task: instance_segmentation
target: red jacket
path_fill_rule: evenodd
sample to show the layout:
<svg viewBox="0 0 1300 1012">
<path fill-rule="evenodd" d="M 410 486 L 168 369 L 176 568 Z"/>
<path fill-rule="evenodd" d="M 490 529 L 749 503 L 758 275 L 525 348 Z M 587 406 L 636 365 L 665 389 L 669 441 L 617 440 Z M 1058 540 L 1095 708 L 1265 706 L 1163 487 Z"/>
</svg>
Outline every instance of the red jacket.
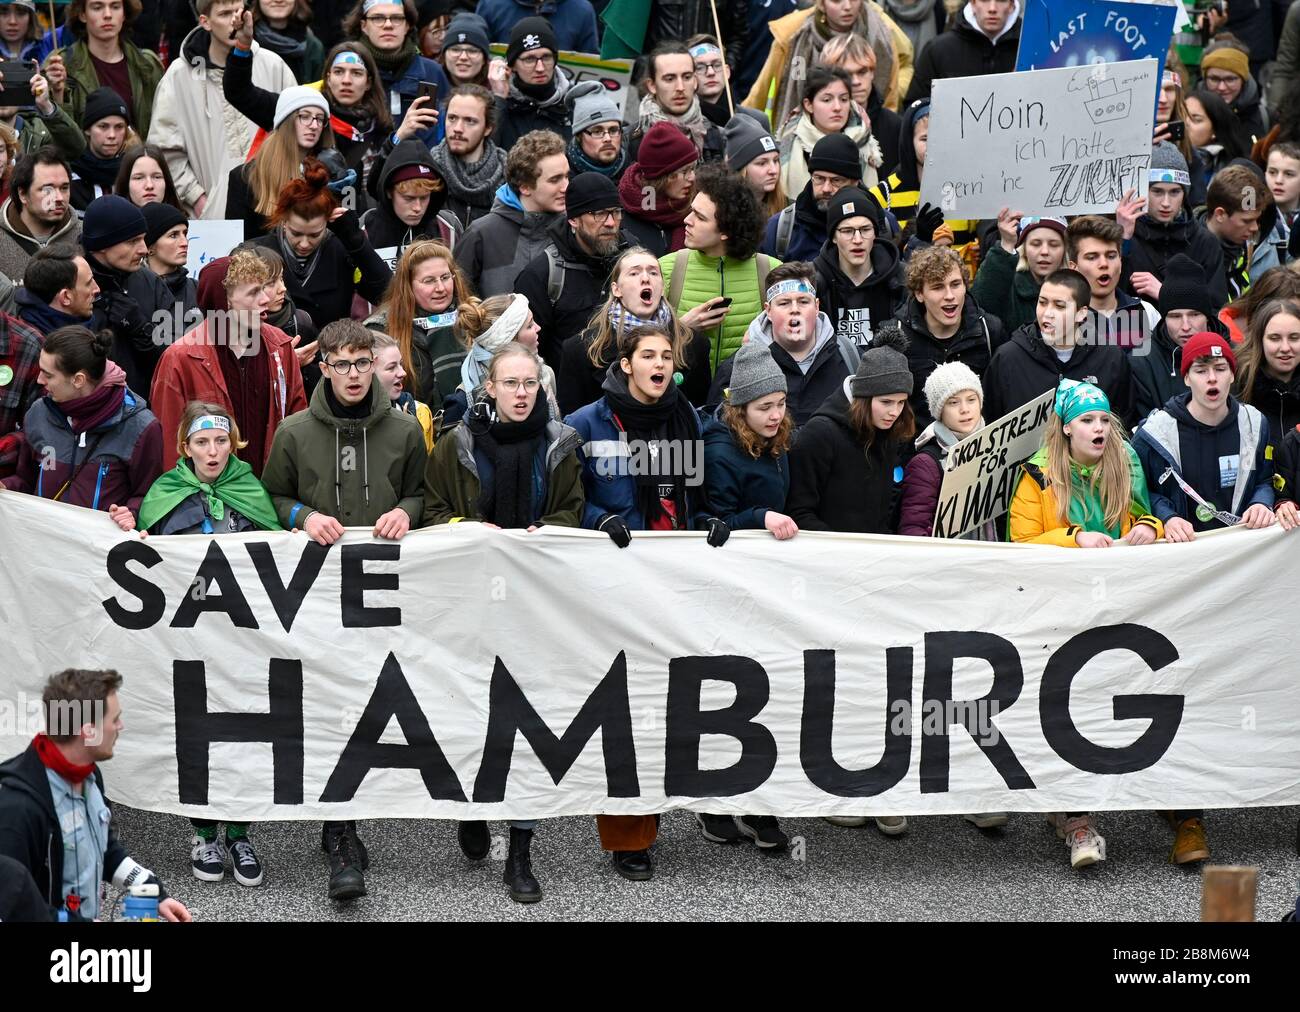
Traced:
<svg viewBox="0 0 1300 1012">
<path fill-rule="evenodd" d="M 202 399 L 229 408 L 230 401 L 215 341 L 209 338 L 209 321 L 205 320 L 165 350 L 154 373 L 150 400 L 152 409 L 161 424 L 163 433 L 163 471 L 173 468 L 178 458 L 176 436 L 186 402 Z M 283 419 L 307 407 L 301 372 L 290 338 L 276 327 L 263 323 L 260 329 L 260 338 L 271 358 L 272 382 L 268 391 L 271 402 L 265 446 L 269 454 L 276 428 Z M 266 460 L 246 460 L 256 474 L 262 473 Z"/>
</svg>

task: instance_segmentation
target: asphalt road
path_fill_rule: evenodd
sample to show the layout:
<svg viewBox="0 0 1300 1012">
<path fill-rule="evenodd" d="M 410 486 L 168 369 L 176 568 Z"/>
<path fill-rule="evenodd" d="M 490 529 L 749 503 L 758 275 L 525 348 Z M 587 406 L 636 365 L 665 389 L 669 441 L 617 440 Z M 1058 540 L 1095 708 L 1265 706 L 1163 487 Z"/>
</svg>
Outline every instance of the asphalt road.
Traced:
<svg viewBox="0 0 1300 1012">
<path fill-rule="evenodd" d="M 814 920 L 1193 921 L 1200 917 L 1200 871 L 1166 864 L 1173 834 L 1163 819 L 1149 812 L 1106 813 L 1098 817 L 1098 827 L 1108 841 L 1108 861 L 1077 873 L 1069 867 L 1068 852 L 1041 815 L 1015 814 L 1005 829 L 984 833 L 955 817 L 913 818 L 907 836 L 886 839 L 872 827 L 838 828 L 818 820 L 787 820 L 782 825 L 797 845 L 785 855 L 763 854 L 748 844 L 725 847 L 704 841 L 690 812 L 665 815 L 655 853 L 656 877 L 646 884 L 619 878 L 599 848 L 593 819 L 567 818 L 541 822 L 533 848 L 533 866 L 545 892 L 544 901 L 528 907 L 511 902 L 501 882 L 507 826 L 492 823 L 496 853 L 482 863 L 469 862 L 459 851 L 453 822 L 387 820 L 363 822 L 359 831 L 371 854 L 367 897 L 341 908 L 326 898 L 327 867 L 319 846 L 319 824 L 282 822 L 256 825 L 251 833 L 267 871 L 263 887 L 244 889 L 228 876 L 221 884 L 200 883 L 190 875 L 188 820 L 117 807 L 118 830 L 137 859 L 157 872 L 198 919 L 209 920 Z M 1257 919 L 1276 920 L 1295 904 L 1300 866 L 1296 853 L 1297 807 L 1209 812 L 1207 824 L 1213 863 L 1259 867 Z"/>
</svg>

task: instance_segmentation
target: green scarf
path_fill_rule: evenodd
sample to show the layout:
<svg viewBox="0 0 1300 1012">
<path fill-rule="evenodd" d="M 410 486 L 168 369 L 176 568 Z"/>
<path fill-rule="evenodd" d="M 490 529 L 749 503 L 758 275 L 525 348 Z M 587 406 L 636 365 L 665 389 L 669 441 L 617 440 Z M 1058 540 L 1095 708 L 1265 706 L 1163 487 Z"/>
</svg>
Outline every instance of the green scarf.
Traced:
<svg viewBox="0 0 1300 1012">
<path fill-rule="evenodd" d="M 1106 524 L 1104 507 L 1099 496 L 1090 487 L 1095 467 L 1082 465 L 1071 460 L 1072 492 L 1068 508 L 1068 515 L 1071 522 L 1090 532 L 1105 533 L 1117 540 L 1122 536 L 1123 517 L 1118 525 L 1110 527 Z M 1129 444 L 1125 443 L 1131 478 L 1131 496 L 1130 515 L 1136 517 L 1150 514 L 1149 494 L 1145 475 L 1136 453 Z M 1048 466 L 1046 448 L 1040 450 L 1030 459 L 1030 463 L 1044 469 Z"/>
<path fill-rule="evenodd" d="M 408 33 L 407 37 L 398 49 L 390 51 L 382 51 L 376 48 L 364 34 L 354 42 L 363 46 L 372 57 L 380 70 L 381 76 L 390 75 L 394 78 L 400 77 L 419 51 L 412 36 Z"/>
<path fill-rule="evenodd" d="M 232 507 L 262 530 L 277 531 L 282 529 L 268 493 L 252 472 L 250 465 L 232 454 L 220 476 L 211 484 L 200 481 L 185 458 L 180 459 L 174 467 L 160 476 L 149 489 L 140 507 L 138 524 L 141 529 L 147 530 L 166 517 L 182 502 L 197 491 L 207 495 L 208 508 L 213 521 L 224 519 L 226 506 Z"/>
</svg>

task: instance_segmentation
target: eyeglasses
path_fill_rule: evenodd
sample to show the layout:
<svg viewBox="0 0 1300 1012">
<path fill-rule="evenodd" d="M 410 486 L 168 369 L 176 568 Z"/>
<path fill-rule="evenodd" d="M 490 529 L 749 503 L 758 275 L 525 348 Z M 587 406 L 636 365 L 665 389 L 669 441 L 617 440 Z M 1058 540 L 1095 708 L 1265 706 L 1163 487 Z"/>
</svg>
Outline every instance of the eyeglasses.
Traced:
<svg viewBox="0 0 1300 1012">
<path fill-rule="evenodd" d="M 1204 78 L 1205 83 L 1211 87 L 1218 86 L 1227 86 L 1242 80 L 1237 74 L 1223 74 L 1207 73 Z"/>
<path fill-rule="evenodd" d="M 321 113 L 314 113 L 303 111 L 298 113 L 296 118 L 298 123 L 309 126 L 322 126 L 327 122 L 327 117 Z"/>
<path fill-rule="evenodd" d="M 544 52 L 543 54 L 534 56 L 530 55 L 522 55 L 516 59 L 525 66 L 538 67 L 548 67 L 554 65 L 555 61 L 555 55 Z"/>
<path fill-rule="evenodd" d="M 371 371 L 374 364 L 374 359 L 364 357 L 354 361 L 344 360 L 338 360 L 326 363 L 338 376 L 347 376 L 354 367 L 359 375 L 363 375 Z"/>
<path fill-rule="evenodd" d="M 361 19 L 373 25 L 388 24 L 407 24 L 409 19 L 403 14 L 395 15 L 366 15 Z"/>
<path fill-rule="evenodd" d="M 873 225 L 866 225 L 859 227 L 840 227 L 836 229 L 836 234 L 843 239 L 870 238 L 876 233 Z"/>
<path fill-rule="evenodd" d="M 613 126 L 611 127 L 596 127 L 590 128 L 583 132 L 593 139 L 616 139 L 621 137 L 622 133 L 622 126 Z"/>
<path fill-rule="evenodd" d="M 422 283 L 442 286 L 454 283 L 454 274 L 448 273 L 440 276 L 423 279 Z"/>
<path fill-rule="evenodd" d="M 602 223 L 611 218 L 616 222 L 621 221 L 625 212 L 620 208 L 614 208 L 612 209 L 600 210 L 583 213 L 582 217 L 591 219 L 598 223 Z"/>
<path fill-rule="evenodd" d="M 470 45 L 458 45 L 447 48 L 446 55 L 453 59 L 470 59 L 477 55 L 481 55 L 481 50 L 474 46 Z"/>
<path fill-rule="evenodd" d="M 507 378 L 499 380 L 492 381 L 510 393 L 516 392 L 521 386 L 526 392 L 531 393 L 536 391 L 540 384 L 539 380 L 535 378 L 530 378 L 522 380 L 515 378 Z"/>
<path fill-rule="evenodd" d="M 723 72 L 723 65 L 721 61 L 712 61 L 708 62 L 696 62 L 695 67 L 697 74 L 706 75 L 716 74 L 719 75 Z"/>
</svg>

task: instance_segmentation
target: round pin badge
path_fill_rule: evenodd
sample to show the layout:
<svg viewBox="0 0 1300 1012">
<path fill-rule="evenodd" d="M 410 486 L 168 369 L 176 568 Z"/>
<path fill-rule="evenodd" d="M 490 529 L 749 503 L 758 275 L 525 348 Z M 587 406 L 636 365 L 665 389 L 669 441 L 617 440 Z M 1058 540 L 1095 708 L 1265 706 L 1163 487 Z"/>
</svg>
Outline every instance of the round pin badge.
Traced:
<svg viewBox="0 0 1300 1012">
<path fill-rule="evenodd" d="M 0 365 L 0 386 L 6 386 L 12 381 L 14 374 L 13 369 L 7 365 Z"/>
<path fill-rule="evenodd" d="M 1215 511 L 1210 507 L 1204 504 L 1199 504 L 1196 508 L 1195 513 L 1198 519 L 1203 522 L 1209 522 L 1215 518 Z"/>
</svg>

